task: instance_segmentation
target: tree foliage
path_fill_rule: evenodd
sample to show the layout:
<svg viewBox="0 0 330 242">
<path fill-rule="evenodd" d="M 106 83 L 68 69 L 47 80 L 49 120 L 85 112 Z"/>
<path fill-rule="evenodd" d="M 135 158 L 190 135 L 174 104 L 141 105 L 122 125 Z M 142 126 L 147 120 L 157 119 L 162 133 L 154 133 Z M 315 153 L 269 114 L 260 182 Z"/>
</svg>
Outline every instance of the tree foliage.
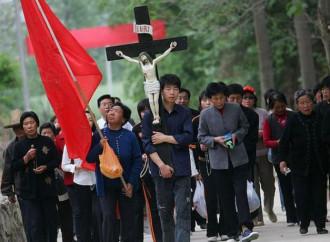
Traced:
<svg viewBox="0 0 330 242">
<path fill-rule="evenodd" d="M 18 74 L 19 68 L 18 63 L 5 54 L 0 54 L 0 115 L 6 114 L 12 108 L 18 103 L 22 103 L 21 96 L 22 95 L 18 95 L 21 86 L 20 79 Z M 19 105 L 19 106 L 14 108 L 19 108 L 23 105 Z M 11 101 L 15 99 L 15 102 Z"/>
<path fill-rule="evenodd" d="M 115 25 L 134 21 L 133 10 L 135 6 L 148 5 L 151 19 L 162 19 L 166 21 L 167 33 L 168 38 L 183 35 L 188 35 L 189 51 L 172 53 L 158 65 L 160 75 L 170 72 L 175 73 L 181 78 L 184 87 L 189 88 L 195 98 L 206 86 L 210 81 L 224 81 L 228 83 L 237 83 L 254 86 L 259 93 L 259 73 L 258 54 L 253 26 L 252 5 L 254 1 L 250 0 L 221 0 L 217 1 L 209 0 L 202 1 L 182 0 L 154 1 L 138 0 L 134 1 L 102 0 L 97 0 L 101 9 L 109 14 L 108 25 Z M 265 10 L 273 63 L 275 88 L 285 92 L 290 97 L 301 83 L 297 44 L 292 16 L 300 11 L 305 10 L 311 21 L 309 25 L 313 36 L 312 44 L 317 80 L 324 75 L 326 69 L 324 51 L 320 46 L 321 42 L 316 22 L 316 3 L 312 1 L 301 1 L 295 0 L 291 2 L 276 0 L 265 1 Z M 139 69 L 135 66 L 119 61 L 119 78 L 126 86 L 130 96 L 136 100 L 144 97 L 142 86 L 143 77 Z M 197 98 L 192 102 L 197 103 Z"/>
</svg>

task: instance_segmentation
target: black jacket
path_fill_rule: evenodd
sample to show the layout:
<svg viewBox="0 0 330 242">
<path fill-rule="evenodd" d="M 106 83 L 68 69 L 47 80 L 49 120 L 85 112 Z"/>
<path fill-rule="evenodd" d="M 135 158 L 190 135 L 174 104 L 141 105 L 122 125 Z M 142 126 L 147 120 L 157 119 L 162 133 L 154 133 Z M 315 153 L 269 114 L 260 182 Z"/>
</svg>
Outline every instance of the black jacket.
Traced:
<svg viewBox="0 0 330 242">
<path fill-rule="evenodd" d="M 60 159 L 56 148 L 53 141 L 49 137 L 43 136 L 38 135 L 37 138 L 31 139 L 25 137 L 21 140 L 16 143 L 14 153 L 13 159 L 11 164 L 11 168 L 15 171 L 19 172 L 20 180 L 20 196 L 24 199 L 32 199 L 50 197 L 56 196 L 56 192 L 55 177 L 54 169 L 58 167 L 60 163 Z M 31 160 L 25 165 L 23 158 L 31 147 L 32 143 L 37 151 L 37 155 L 35 161 Z M 36 167 L 41 165 L 46 165 L 47 169 L 41 174 L 37 174 L 32 170 Z"/>
<path fill-rule="evenodd" d="M 286 161 L 291 169 L 292 173 L 302 176 L 308 176 L 311 171 L 321 172 L 323 174 L 327 173 L 329 168 L 329 159 L 326 146 L 321 137 L 322 127 L 322 116 L 314 111 L 311 115 L 307 116 L 303 115 L 301 112 L 295 113 L 291 119 L 288 122 L 280 141 L 279 150 L 279 159 L 282 161 Z M 285 158 L 289 154 L 290 159 L 286 160 Z"/>
</svg>

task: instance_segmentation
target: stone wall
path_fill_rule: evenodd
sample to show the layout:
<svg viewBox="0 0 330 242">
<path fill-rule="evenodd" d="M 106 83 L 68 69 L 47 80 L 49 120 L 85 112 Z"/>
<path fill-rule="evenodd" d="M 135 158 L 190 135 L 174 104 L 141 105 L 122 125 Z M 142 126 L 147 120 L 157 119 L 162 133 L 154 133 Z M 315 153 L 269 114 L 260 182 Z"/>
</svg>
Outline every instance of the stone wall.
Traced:
<svg viewBox="0 0 330 242">
<path fill-rule="evenodd" d="M 18 203 L 12 204 L 8 201 L 7 197 L 2 197 L 0 194 L 0 241 L 3 242 L 25 242 L 26 240 L 23 226 L 22 219 Z"/>
</svg>

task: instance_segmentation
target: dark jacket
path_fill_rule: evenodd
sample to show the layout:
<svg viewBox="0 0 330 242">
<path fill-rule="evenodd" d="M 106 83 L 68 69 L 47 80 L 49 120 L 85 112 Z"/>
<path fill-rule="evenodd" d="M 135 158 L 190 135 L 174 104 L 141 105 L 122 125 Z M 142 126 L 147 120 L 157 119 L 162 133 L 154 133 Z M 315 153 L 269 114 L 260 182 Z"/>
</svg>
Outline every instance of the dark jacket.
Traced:
<svg viewBox="0 0 330 242">
<path fill-rule="evenodd" d="M 274 113 L 272 113 L 267 119 L 267 121 L 271 129 L 271 135 L 270 139 L 272 140 L 276 140 L 281 139 L 282 136 L 285 128 L 281 128 L 279 122 L 278 122 Z M 277 164 L 279 164 L 281 160 L 279 158 L 279 148 L 277 147 L 275 148 L 271 148 L 271 159 L 272 163 Z M 292 117 L 293 117 L 294 113 L 295 112 L 290 111 L 287 111 L 287 124 Z"/>
<path fill-rule="evenodd" d="M 60 159 L 56 148 L 53 141 L 49 137 L 43 136 L 38 135 L 36 138 L 32 139 L 25 137 L 21 140 L 16 143 L 14 152 L 14 156 L 11 164 L 11 168 L 15 171 L 19 172 L 20 180 L 20 196 L 24 199 L 35 199 L 39 198 L 52 197 L 56 196 L 56 190 L 54 169 L 58 167 L 60 163 Z M 33 144 L 37 151 L 37 155 L 35 159 L 30 161 L 25 165 L 23 158 L 31 147 Z M 48 168 L 41 174 L 36 174 L 33 170 L 36 166 L 40 166 L 45 164 Z"/>
<path fill-rule="evenodd" d="M 13 156 L 15 145 L 18 141 L 18 138 L 15 138 L 15 139 L 11 141 L 5 150 L 3 154 L 4 162 L 5 162 L 2 176 L 1 187 L 1 192 L 4 196 L 8 196 L 9 201 L 10 200 L 15 198 L 15 193 L 18 197 L 19 195 L 19 186 L 20 180 L 19 176 L 17 172 L 13 172 L 11 168 L 11 162 L 13 158 Z"/>
<path fill-rule="evenodd" d="M 177 176 L 191 176 L 191 170 L 189 150 L 189 144 L 191 144 L 193 137 L 193 131 L 191 117 L 191 111 L 187 108 L 180 105 L 175 104 L 171 113 L 169 113 L 164 107 L 164 120 L 161 121 L 166 123 L 166 134 L 174 137 L 178 144 L 169 144 L 170 148 L 170 155 L 173 167 L 175 172 L 174 175 Z M 158 152 L 157 145 L 153 145 L 151 138 L 152 134 L 152 120 L 150 110 L 148 110 L 145 114 L 142 121 L 142 139 L 144 146 L 145 151 L 148 155 L 153 153 Z M 159 176 L 159 170 L 157 165 L 153 161 L 150 164 L 151 169 L 151 173 L 153 177 Z M 166 164 L 169 162 L 165 161 L 163 162 Z"/>
<path fill-rule="evenodd" d="M 285 129 L 279 145 L 279 159 L 282 161 L 286 161 L 294 174 L 301 176 L 308 176 L 312 170 L 320 172 L 325 175 L 329 168 L 329 159 L 327 150 L 325 144 L 321 138 L 321 134 L 322 126 L 321 127 L 322 117 L 320 114 L 313 111 L 312 115 L 306 116 L 301 113 L 302 112 L 295 113 L 291 119 L 289 120 Z M 286 160 L 288 154 L 290 158 Z"/>
<path fill-rule="evenodd" d="M 323 140 L 327 143 L 329 150 L 330 148 L 330 108 L 325 114 L 323 119 L 322 132 L 322 136 Z"/>
<path fill-rule="evenodd" d="M 248 132 L 245 137 L 244 140 L 244 145 L 249 159 L 249 163 L 255 163 L 256 161 L 256 147 L 258 140 L 259 120 L 259 115 L 254 111 L 241 105 L 240 106 L 249 123 L 249 127 Z"/>
</svg>

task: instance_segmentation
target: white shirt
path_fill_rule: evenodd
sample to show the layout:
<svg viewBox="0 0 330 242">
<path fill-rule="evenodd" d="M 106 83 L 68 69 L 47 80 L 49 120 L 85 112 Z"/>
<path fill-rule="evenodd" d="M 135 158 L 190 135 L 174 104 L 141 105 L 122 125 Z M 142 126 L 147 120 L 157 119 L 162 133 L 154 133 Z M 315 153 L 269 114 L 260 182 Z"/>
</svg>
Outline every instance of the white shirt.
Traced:
<svg viewBox="0 0 330 242">
<path fill-rule="evenodd" d="M 103 118 L 99 118 L 101 119 L 97 120 L 97 122 L 100 128 L 101 129 L 105 128 L 107 124 L 105 120 Z M 127 122 L 121 127 L 130 131 L 132 131 L 133 126 L 128 122 Z"/>
<path fill-rule="evenodd" d="M 199 174 L 198 170 L 197 170 L 195 161 L 192 149 L 189 148 L 189 152 L 191 165 L 191 177 L 193 177 Z"/>
<path fill-rule="evenodd" d="M 66 145 L 64 147 L 62 159 L 62 167 L 63 171 L 68 172 L 70 172 L 74 174 L 73 182 L 79 185 L 94 185 L 96 182 L 95 176 L 95 172 L 88 170 L 83 169 L 75 170 L 76 166 L 80 166 L 82 162 L 82 160 L 78 158 L 74 159 L 74 163 L 72 165 L 71 163 L 71 159 L 69 158 Z"/>
</svg>

